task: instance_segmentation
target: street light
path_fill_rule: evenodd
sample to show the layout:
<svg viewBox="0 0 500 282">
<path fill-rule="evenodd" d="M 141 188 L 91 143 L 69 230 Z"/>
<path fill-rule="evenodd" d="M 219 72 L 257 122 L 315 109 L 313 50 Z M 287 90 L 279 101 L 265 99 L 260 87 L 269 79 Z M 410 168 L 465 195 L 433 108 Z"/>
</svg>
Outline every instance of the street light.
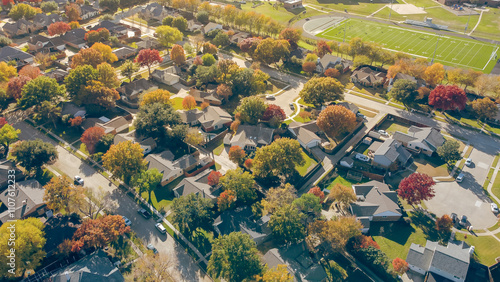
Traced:
<svg viewBox="0 0 500 282">
<path fill-rule="evenodd" d="M 468 28 L 468 26 L 470 19 L 472 11 L 471 7 L 470 9 L 469 7 L 469 15 L 468 20 L 465 27 L 464 33 L 465 35 Z"/>
<path fill-rule="evenodd" d="M 343 42 L 345 42 L 346 32 L 346 28 L 347 18 L 344 24 L 344 33 Z"/>
<path fill-rule="evenodd" d="M 389 16 L 389 20 L 390 22 L 392 12 L 392 8 L 393 0 L 391 0 L 390 12 Z"/>
<path fill-rule="evenodd" d="M 440 34 L 437 40 L 437 41 L 433 55 L 431 62 L 431 66 L 433 64 L 434 60 L 438 45 L 441 35 Z"/>
</svg>

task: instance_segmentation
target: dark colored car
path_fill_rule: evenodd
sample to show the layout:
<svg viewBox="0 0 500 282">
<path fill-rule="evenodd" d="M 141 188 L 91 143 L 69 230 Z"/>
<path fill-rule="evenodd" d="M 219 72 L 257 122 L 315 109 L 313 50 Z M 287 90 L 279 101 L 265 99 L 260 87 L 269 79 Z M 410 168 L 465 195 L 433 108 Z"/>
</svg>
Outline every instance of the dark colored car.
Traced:
<svg viewBox="0 0 500 282">
<path fill-rule="evenodd" d="M 138 210 L 138 213 L 142 215 L 143 217 L 147 219 L 151 218 L 151 216 L 152 216 L 150 212 L 142 208 Z"/>
</svg>

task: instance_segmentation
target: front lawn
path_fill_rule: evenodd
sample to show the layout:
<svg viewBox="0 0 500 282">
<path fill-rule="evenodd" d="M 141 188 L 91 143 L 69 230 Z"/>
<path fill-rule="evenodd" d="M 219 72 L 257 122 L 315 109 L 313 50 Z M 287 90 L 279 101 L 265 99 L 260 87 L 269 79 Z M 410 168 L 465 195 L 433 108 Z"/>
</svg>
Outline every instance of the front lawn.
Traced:
<svg viewBox="0 0 500 282">
<path fill-rule="evenodd" d="M 173 200 L 175 197 L 173 193 L 173 189 L 182 181 L 183 177 L 180 177 L 163 187 L 159 186 L 151 192 L 145 192 L 141 193 L 141 196 L 158 211 L 164 210 L 165 212 L 169 210 Z"/>
<path fill-rule="evenodd" d="M 404 133 L 408 133 L 408 130 L 409 126 L 404 124 L 400 123 L 394 121 L 386 120 L 379 126 L 379 129 L 384 130 L 390 134 L 392 135 L 397 131 L 403 132 Z"/>
<path fill-rule="evenodd" d="M 414 163 L 417 167 L 417 172 L 424 173 L 432 177 L 444 177 L 449 176 L 449 173 L 447 165 L 440 157 L 429 157 L 422 155 L 414 158 Z"/>
<path fill-rule="evenodd" d="M 465 241 L 466 243 L 475 247 L 475 251 L 474 253 L 478 260 L 485 265 L 490 266 L 496 263 L 495 258 L 500 256 L 500 244 L 496 239 L 491 236 L 474 236 L 471 234 L 467 234 L 467 238 L 465 240 L 464 234 L 458 233 L 456 235 L 456 239 Z"/>
<path fill-rule="evenodd" d="M 56 127 L 52 122 L 48 122 L 43 125 L 43 127 L 44 127 L 49 131 L 58 136 L 70 144 L 80 139 L 82 133 L 81 129 L 76 127 L 72 127 L 60 124 L 60 123 L 55 125 L 57 125 Z"/>
<path fill-rule="evenodd" d="M 345 186 L 349 187 L 353 187 L 351 186 L 357 183 L 355 183 L 350 181 L 339 175 L 328 185 L 326 189 L 330 190 L 338 183 Z"/>
<path fill-rule="evenodd" d="M 182 105 L 183 98 L 177 97 L 169 100 L 171 101 L 171 102 L 174 109 L 177 110 L 184 110 L 183 106 Z M 198 105 L 196 108 L 201 109 Z"/>
<path fill-rule="evenodd" d="M 496 178 L 492 187 L 492 193 L 498 198 L 500 198 L 500 173 L 497 173 L 497 174 Z"/>
<path fill-rule="evenodd" d="M 303 151 L 302 150 L 302 154 L 305 161 L 305 164 L 302 166 L 296 166 L 296 170 L 298 171 L 301 176 L 305 176 L 311 167 L 314 167 L 317 163 L 315 160 L 310 157 Z"/>
<path fill-rule="evenodd" d="M 221 144 L 221 145 L 214 149 L 213 152 L 215 155 L 219 156 L 225 148 L 224 144 Z"/>
</svg>

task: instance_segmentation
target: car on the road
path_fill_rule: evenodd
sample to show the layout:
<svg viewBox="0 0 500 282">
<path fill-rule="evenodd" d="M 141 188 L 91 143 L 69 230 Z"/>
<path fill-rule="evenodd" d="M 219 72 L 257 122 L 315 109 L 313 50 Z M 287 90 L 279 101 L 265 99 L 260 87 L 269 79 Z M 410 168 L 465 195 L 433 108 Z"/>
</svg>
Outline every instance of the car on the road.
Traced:
<svg viewBox="0 0 500 282">
<path fill-rule="evenodd" d="M 455 223 L 458 221 L 458 215 L 455 213 L 451 213 L 451 216 L 450 216 L 454 224 Z"/>
<path fill-rule="evenodd" d="M 152 216 L 150 212 L 142 208 L 138 210 L 138 213 L 142 215 L 143 217 L 147 219 L 151 218 L 151 216 Z"/>
<path fill-rule="evenodd" d="M 472 159 L 471 158 L 467 158 L 465 162 L 465 165 L 469 167 L 472 165 Z"/>
<path fill-rule="evenodd" d="M 378 133 L 382 135 L 382 136 L 389 137 L 389 134 L 384 130 L 378 130 Z"/>
<path fill-rule="evenodd" d="M 491 208 L 492 212 L 497 213 L 499 212 L 498 206 L 494 203 L 491 203 Z"/>
<path fill-rule="evenodd" d="M 295 110 L 295 107 L 293 103 L 289 103 L 290 108 L 293 110 Z"/>
<path fill-rule="evenodd" d="M 131 220 L 126 217 L 122 215 L 122 217 L 124 221 L 126 226 L 130 226 L 132 224 Z"/>
<path fill-rule="evenodd" d="M 463 226 L 467 226 L 467 216 L 463 215 L 459 223 L 459 224 Z"/>
<path fill-rule="evenodd" d="M 458 182 L 462 182 L 465 176 L 463 172 L 462 172 L 457 176 L 456 181 Z"/>
<path fill-rule="evenodd" d="M 84 181 L 81 177 L 77 175 L 77 176 L 74 177 L 74 183 L 78 185 L 82 185 L 82 186 L 84 185 Z"/>
<path fill-rule="evenodd" d="M 264 97 L 268 100 L 274 100 L 277 98 L 273 95 L 267 95 Z"/>
<path fill-rule="evenodd" d="M 147 247 L 147 249 L 152 250 L 155 255 L 156 253 L 157 255 L 158 251 L 152 244 L 148 244 Z"/>
<path fill-rule="evenodd" d="M 355 156 L 356 159 L 366 162 L 369 162 L 370 160 L 371 159 L 367 156 L 363 154 L 359 153 L 358 152 Z"/>
<path fill-rule="evenodd" d="M 155 226 L 157 230 L 163 234 L 167 233 L 166 232 L 166 228 L 163 225 L 162 223 L 156 223 Z"/>
</svg>

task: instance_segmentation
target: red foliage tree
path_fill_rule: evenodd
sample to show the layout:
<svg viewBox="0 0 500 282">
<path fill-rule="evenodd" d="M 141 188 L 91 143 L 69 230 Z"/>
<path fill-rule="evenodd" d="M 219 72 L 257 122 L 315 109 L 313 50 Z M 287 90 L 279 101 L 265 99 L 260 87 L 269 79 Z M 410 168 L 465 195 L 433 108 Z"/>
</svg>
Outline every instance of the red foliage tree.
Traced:
<svg viewBox="0 0 500 282">
<path fill-rule="evenodd" d="M 436 220 L 436 229 L 439 231 L 450 232 L 452 227 L 453 227 L 453 221 L 450 217 L 449 215 L 445 214 L 444 215 Z"/>
<path fill-rule="evenodd" d="M 85 144 L 90 154 L 94 154 L 96 144 L 98 143 L 105 134 L 105 133 L 104 129 L 100 127 L 95 126 L 87 129 L 82 135 L 80 139 L 81 142 Z"/>
<path fill-rule="evenodd" d="M 17 100 L 22 97 L 21 96 L 22 89 L 25 84 L 31 80 L 31 78 L 26 76 L 20 76 L 12 78 L 8 83 L 7 92 L 9 96 L 16 100 Z"/>
<path fill-rule="evenodd" d="M 219 184 L 220 178 L 223 175 L 220 172 L 216 171 L 211 171 L 209 175 L 208 176 L 208 184 L 211 186 L 215 186 Z"/>
<path fill-rule="evenodd" d="M 217 54 L 218 50 L 218 48 L 213 44 L 209 42 L 205 42 L 202 46 L 203 52 L 203 54 L 207 54 L 208 53 L 213 55 Z"/>
<path fill-rule="evenodd" d="M 72 127 L 79 126 L 82 124 L 83 120 L 81 116 L 76 116 L 78 117 L 72 118 L 69 120 L 70 124 Z"/>
<path fill-rule="evenodd" d="M 151 75 L 151 66 L 157 63 L 161 63 L 163 60 L 160 55 L 158 50 L 154 49 L 144 49 L 139 52 L 139 53 L 135 60 L 135 62 L 139 63 L 141 67 L 142 66 L 147 66 L 149 75 Z"/>
<path fill-rule="evenodd" d="M 76 231 L 73 236 L 73 242 L 72 251 L 75 252 L 92 247 L 99 248 L 105 247 L 107 244 L 116 240 L 122 235 L 127 232 L 130 232 L 130 227 L 126 226 L 122 216 L 118 215 L 108 215 L 98 219 L 89 219 L 84 221 L 80 227 Z"/>
<path fill-rule="evenodd" d="M 401 275 L 405 273 L 409 268 L 408 263 L 404 260 L 398 257 L 391 261 L 395 272 Z"/>
<path fill-rule="evenodd" d="M 239 146 L 232 146 L 229 151 L 228 153 L 229 159 L 233 162 L 240 165 L 246 155 L 245 151 Z"/>
<path fill-rule="evenodd" d="M 223 97 L 227 100 L 231 95 L 232 97 L 232 90 L 230 86 L 226 84 L 220 84 L 217 88 L 217 94 Z"/>
<path fill-rule="evenodd" d="M 286 117 L 286 115 L 284 111 L 281 107 L 278 106 L 273 104 L 269 104 L 264 113 L 262 117 L 262 120 L 267 121 L 272 120 L 270 119 L 274 118 L 278 121 L 282 122 Z"/>
<path fill-rule="evenodd" d="M 41 75 L 41 72 L 39 68 L 30 65 L 26 65 L 19 71 L 18 75 L 21 76 L 26 76 L 32 79 L 34 79 Z"/>
<path fill-rule="evenodd" d="M 450 110 L 464 110 L 466 105 L 467 99 L 466 95 L 464 90 L 455 85 L 449 85 L 445 86 L 439 85 L 433 90 L 432 90 L 429 96 L 429 105 L 433 106 L 437 109 L 440 109 L 445 111 Z"/>
<path fill-rule="evenodd" d="M 202 65 L 203 63 L 203 62 L 200 56 L 198 56 L 194 58 L 193 63 L 195 65 Z"/>
<path fill-rule="evenodd" d="M 302 33 L 300 29 L 294 28 L 286 28 L 282 30 L 279 36 L 280 39 L 283 39 L 288 41 L 293 49 L 297 48 L 297 44 L 300 39 Z"/>
<path fill-rule="evenodd" d="M 399 184 L 398 195 L 402 198 L 406 200 L 408 204 L 413 205 L 418 203 L 423 200 L 427 200 L 431 199 L 435 196 L 434 191 L 432 187 L 435 183 L 431 177 L 426 174 L 416 172 L 403 179 Z"/>
<path fill-rule="evenodd" d="M 248 53 L 251 57 L 252 56 L 255 50 L 261 41 L 263 39 L 256 37 L 250 37 L 252 38 L 248 38 L 241 41 L 238 45 L 241 51 Z"/>
<path fill-rule="evenodd" d="M 317 46 L 315 52 L 318 56 L 318 57 L 322 58 L 324 55 L 332 53 L 332 51 L 330 47 L 327 42 L 323 40 L 319 40 L 318 42 L 317 40 Z"/>
<path fill-rule="evenodd" d="M 314 195 L 320 198 L 321 201 L 323 201 L 325 197 L 325 196 L 324 192 L 318 187 L 316 186 L 312 188 L 307 192 Z"/>
<path fill-rule="evenodd" d="M 5 118 L 4 117 L 0 117 L 0 128 L 2 128 L 6 123 L 7 125 L 7 122 Z"/>
<path fill-rule="evenodd" d="M 302 65 L 302 67 L 303 71 L 310 74 L 314 72 L 316 68 L 316 63 L 314 62 L 304 62 Z"/>
<path fill-rule="evenodd" d="M 373 237 L 362 235 L 361 235 L 354 237 L 352 242 L 354 250 L 355 249 L 360 249 L 364 248 L 373 247 L 377 249 L 380 249 L 380 246 L 371 238 Z"/>
<path fill-rule="evenodd" d="M 333 68 L 328 68 L 324 73 L 325 76 L 334 78 L 338 78 L 340 76 L 340 72 L 337 69 Z"/>
<path fill-rule="evenodd" d="M 246 167 L 249 171 L 253 166 L 253 159 L 249 159 L 251 158 L 247 159 L 246 159 L 244 163 L 245 169 Z"/>
<path fill-rule="evenodd" d="M 220 194 L 217 200 L 217 204 L 220 212 L 224 211 L 233 207 L 234 203 L 236 200 L 236 196 L 234 191 L 230 190 L 226 190 Z"/>
<path fill-rule="evenodd" d="M 53 36 L 63 34 L 71 29 L 70 25 L 64 22 L 57 22 L 50 24 L 48 27 L 48 32 L 50 36 Z"/>
</svg>

